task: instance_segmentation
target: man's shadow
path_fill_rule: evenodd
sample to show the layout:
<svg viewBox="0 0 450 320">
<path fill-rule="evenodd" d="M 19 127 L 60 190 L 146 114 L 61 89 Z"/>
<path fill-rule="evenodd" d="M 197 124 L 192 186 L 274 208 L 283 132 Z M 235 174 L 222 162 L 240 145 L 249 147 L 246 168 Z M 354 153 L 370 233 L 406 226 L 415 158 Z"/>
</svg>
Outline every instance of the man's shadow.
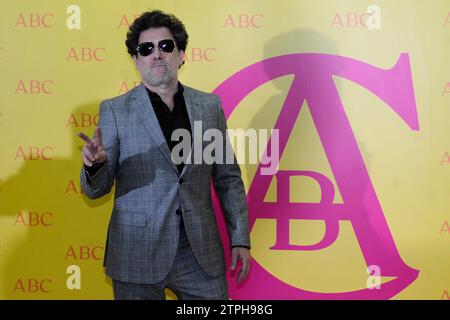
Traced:
<svg viewBox="0 0 450 320">
<path fill-rule="evenodd" d="M 316 31 L 307 29 L 298 29 L 282 33 L 274 37 L 264 44 L 263 51 L 264 59 L 290 54 L 309 53 L 318 53 L 337 54 L 338 51 L 336 43 L 324 35 Z M 255 115 L 249 121 L 245 129 L 273 129 L 280 112 L 293 79 L 293 74 L 278 78 L 274 77 L 272 69 L 268 67 L 264 63 L 265 73 L 271 80 L 270 83 L 272 93 L 263 99 L 266 100 Z M 243 177 L 248 184 L 252 181 L 258 164 L 244 163 Z M 308 136 L 302 137 L 302 149 L 307 151 L 312 148 L 313 139 L 309 139 L 312 132 L 307 132 Z M 289 137 L 289 140 L 297 138 L 298 130 L 292 130 Z M 306 107 L 303 106 L 301 111 Z"/>
<path fill-rule="evenodd" d="M 77 135 L 80 130 L 92 137 L 95 127 L 93 120 L 99 109 L 99 100 L 79 106 L 72 111 L 72 116 L 68 110 L 65 123 L 58 123 L 62 130 L 70 130 L 70 148 L 67 157 L 56 156 L 49 160 L 30 160 L 24 145 L 24 156 L 9 154 L 23 163 L 12 176 L 3 176 L 0 182 L 0 217 L 2 221 L 2 235 L 0 235 L 0 255 L 1 259 L 0 280 L 0 293 L 2 299 L 107 299 L 112 297 L 111 281 L 104 273 L 102 266 L 107 227 L 112 206 L 112 192 L 102 198 L 91 200 L 81 193 L 79 176 L 82 163 L 81 150 L 84 143 Z M 79 265 L 81 272 L 81 289 L 69 290 L 66 286 L 66 280 L 71 275 L 66 272 L 68 265 Z M 52 153 L 58 154 L 58 147 L 53 147 Z"/>
</svg>

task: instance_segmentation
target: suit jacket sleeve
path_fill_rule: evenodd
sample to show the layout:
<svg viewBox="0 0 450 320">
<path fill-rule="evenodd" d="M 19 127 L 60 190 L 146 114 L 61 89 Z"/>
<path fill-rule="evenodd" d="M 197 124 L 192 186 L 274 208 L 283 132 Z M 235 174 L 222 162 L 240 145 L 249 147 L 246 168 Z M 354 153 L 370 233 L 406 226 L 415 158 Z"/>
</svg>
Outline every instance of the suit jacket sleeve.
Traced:
<svg viewBox="0 0 450 320">
<path fill-rule="evenodd" d="M 92 177 L 91 177 L 83 165 L 80 176 L 81 187 L 86 196 L 92 199 L 95 199 L 107 194 L 111 191 L 114 181 L 119 153 L 119 144 L 116 120 L 113 111 L 109 102 L 103 101 L 100 106 L 99 123 L 102 133 L 103 144 L 107 153 L 107 161 L 98 169 Z"/>
<path fill-rule="evenodd" d="M 220 98 L 218 98 L 218 127 L 221 132 L 225 140 L 223 148 L 223 158 L 221 162 L 217 161 L 214 165 L 212 175 L 214 187 L 220 202 L 225 218 L 230 239 L 230 247 L 242 246 L 250 248 L 250 237 L 248 223 L 248 212 L 245 189 L 242 181 L 240 168 L 233 153 L 234 162 L 230 164 L 226 164 L 226 152 L 233 152 L 229 139 L 225 139 L 228 136 L 226 131 L 227 127 L 226 121 L 222 107 Z"/>
</svg>

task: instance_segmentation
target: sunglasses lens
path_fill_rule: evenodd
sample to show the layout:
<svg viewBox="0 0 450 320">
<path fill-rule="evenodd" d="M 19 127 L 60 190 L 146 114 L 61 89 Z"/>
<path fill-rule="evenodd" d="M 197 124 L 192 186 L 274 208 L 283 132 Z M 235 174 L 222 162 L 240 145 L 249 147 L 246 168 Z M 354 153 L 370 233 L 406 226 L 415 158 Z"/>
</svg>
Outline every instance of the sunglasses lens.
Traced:
<svg viewBox="0 0 450 320">
<path fill-rule="evenodd" d="M 140 44 L 139 44 L 137 48 L 137 52 L 142 56 L 147 56 L 153 53 L 155 46 L 152 42 L 144 42 Z M 175 45 L 174 41 L 170 39 L 164 39 L 166 40 L 161 40 L 158 44 L 159 48 L 163 51 L 167 53 L 170 53 L 174 51 Z"/>
<path fill-rule="evenodd" d="M 147 56 L 151 54 L 154 50 L 154 44 L 150 42 L 140 43 L 139 45 L 137 49 L 137 50 L 141 56 Z"/>
<path fill-rule="evenodd" d="M 165 39 L 167 40 L 161 40 L 158 45 L 160 49 L 167 53 L 169 53 L 173 51 L 175 47 L 174 41 L 169 39 Z"/>
</svg>

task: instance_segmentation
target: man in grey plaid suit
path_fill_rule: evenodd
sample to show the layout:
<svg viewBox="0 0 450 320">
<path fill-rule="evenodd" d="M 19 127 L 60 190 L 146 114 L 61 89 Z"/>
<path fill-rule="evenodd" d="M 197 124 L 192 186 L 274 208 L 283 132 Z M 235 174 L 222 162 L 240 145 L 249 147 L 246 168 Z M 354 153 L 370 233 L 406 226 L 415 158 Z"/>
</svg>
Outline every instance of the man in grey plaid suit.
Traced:
<svg viewBox="0 0 450 320">
<path fill-rule="evenodd" d="M 158 11 L 145 12 L 131 25 L 127 35 L 126 45 L 141 75 L 143 83 L 121 96 L 103 101 L 100 106 L 100 121 L 92 140 L 83 133 L 78 134 L 86 143 L 83 148 L 83 166 L 80 177 L 83 192 L 90 198 L 98 198 L 110 192 L 115 183 L 114 205 L 109 225 L 104 263 L 106 273 L 112 280 L 115 299 L 165 299 L 164 289 L 169 288 L 181 299 L 228 299 L 225 271 L 224 253 L 211 202 L 211 177 L 223 210 L 230 239 L 232 270 L 238 271 L 237 281 L 241 282 L 248 275 L 250 264 L 250 243 L 246 197 L 238 163 L 174 163 L 171 152 L 175 144 L 170 137 L 175 130 L 182 129 L 192 133 L 194 122 L 201 121 L 203 130 L 218 129 L 225 137 L 227 126 L 219 97 L 184 86 L 178 80 L 178 71 L 184 62 L 188 36 L 184 26 L 175 16 Z M 241 262 L 241 269 L 237 270 L 237 262 Z"/>
</svg>

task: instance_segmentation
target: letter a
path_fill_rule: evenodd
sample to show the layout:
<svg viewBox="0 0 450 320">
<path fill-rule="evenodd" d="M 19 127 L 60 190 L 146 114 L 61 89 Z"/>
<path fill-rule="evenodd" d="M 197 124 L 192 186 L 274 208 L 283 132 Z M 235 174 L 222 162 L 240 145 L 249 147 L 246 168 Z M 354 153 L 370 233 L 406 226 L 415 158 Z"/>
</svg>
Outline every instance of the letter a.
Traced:
<svg viewBox="0 0 450 320">
<path fill-rule="evenodd" d="M 66 22 L 66 26 L 69 30 L 80 29 L 81 29 L 81 10 L 79 6 L 75 5 L 71 5 L 67 7 L 66 13 L 71 15 L 67 18 Z"/>
<path fill-rule="evenodd" d="M 66 272 L 66 273 L 71 275 L 66 279 L 66 287 L 70 290 L 77 289 L 81 289 L 81 270 L 79 266 L 75 265 L 71 265 L 67 267 Z"/>
</svg>

